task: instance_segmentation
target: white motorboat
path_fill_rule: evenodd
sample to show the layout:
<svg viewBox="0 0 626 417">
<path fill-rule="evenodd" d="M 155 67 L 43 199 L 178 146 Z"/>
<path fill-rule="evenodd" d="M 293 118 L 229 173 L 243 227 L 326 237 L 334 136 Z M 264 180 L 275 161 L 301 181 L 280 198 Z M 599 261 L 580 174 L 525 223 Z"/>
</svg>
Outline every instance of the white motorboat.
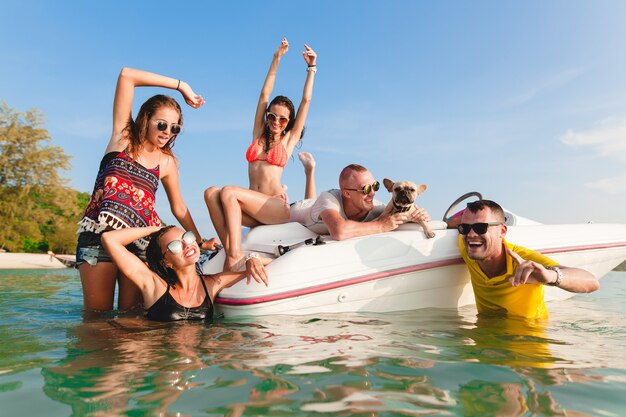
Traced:
<svg viewBox="0 0 626 417">
<path fill-rule="evenodd" d="M 245 252 L 255 251 L 264 256 L 275 258 L 267 267 L 270 282 L 267 287 L 252 281 L 249 285 L 243 280 L 221 292 L 215 303 L 217 313 L 222 313 L 227 317 L 283 314 L 296 315 L 345 312 L 385 312 L 434 307 L 455 308 L 475 303 L 468 272 L 460 256 L 457 242 L 458 230 L 447 229 L 444 221 L 431 221 L 431 226 L 437 237 L 425 239 L 420 226 L 411 223 L 400 226 L 396 231 L 334 242 L 329 236 L 319 237 L 298 223 L 255 227 L 246 236 L 243 246 Z M 507 211 L 508 240 L 522 246 L 540 251 L 563 265 L 585 268 L 600 278 L 626 259 L 626 224 L 581 224 L 547 225 L 538 223 Z M 224 250 L 202 265 L 204 273 L 221 272 L 224 262 Z M 565 299 L 574 295 L 555 287 L 546 287 L 546 300 Z"/>
</svg>

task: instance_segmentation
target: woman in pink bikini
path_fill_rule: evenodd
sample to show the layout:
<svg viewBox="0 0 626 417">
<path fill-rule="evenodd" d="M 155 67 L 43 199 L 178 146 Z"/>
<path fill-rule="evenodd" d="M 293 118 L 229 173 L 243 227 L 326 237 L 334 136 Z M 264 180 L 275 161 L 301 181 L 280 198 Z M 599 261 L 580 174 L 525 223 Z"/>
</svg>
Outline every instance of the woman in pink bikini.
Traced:
<svg viewBox="0 0 626 417">
<path fill-rule="evenodd" d="M 302 54 L 307 65 L 307 74 L 301 102 L 296 112 L 290 99 L 279 95 L 269 102 L 274 85 L 280 60 L 288 50 L 289 44 L 285 38 L 275 52 L 260 94 L 255 116 L 252 141 L 246 153 L 250 187 L 246 188 L 236 186 L 210 187 L 205 192 L 205 199 L 213 224 L 226 250 L 225 272 L 242 267 L 241 232 L 242 225 L 251 227 L 263 224 L 281 224 L 289 221 L 289 203 L 281 182 L 281 177 L 285 166 L 302 136 L 311 99 L 316 69 L 316 53 L 305 43 Z M 244 260 L 249 275 L 266 277 L 261 260 L 254 258 Z"/>
</svg>

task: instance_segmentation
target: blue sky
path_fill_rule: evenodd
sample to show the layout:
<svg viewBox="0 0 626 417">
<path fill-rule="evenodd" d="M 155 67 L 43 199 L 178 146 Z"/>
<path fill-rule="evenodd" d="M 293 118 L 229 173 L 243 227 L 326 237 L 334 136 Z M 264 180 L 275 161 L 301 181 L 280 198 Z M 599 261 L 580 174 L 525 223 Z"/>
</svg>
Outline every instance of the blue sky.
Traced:
<svg viewBox="0 0 626 417">
<path fill-rule="evenodd" d="M 54 142 L 72 156 L 72 170 L 66 173 L 72 187 L 89 193 L 110 133 L 112 101 L 117 75 L 124 65 L 184 79 L 207 100 L 198 111 L 184 106 L 185 130 L 174 149 L 179 159 L 183 195 L 203 235 L 214 233 L 201 195 L 207 186 L 233 184 L 247 186 L 247 167 L 244 154 L 249 143 L 256 101 L 272 55 L 284 35 L 291 46 L 280 67 L 274 94 L 284 94 L 299 102 L 306 70 L 300 52 L 305 41 L 318 52 L 318 73 L 302 149 L 313 153 L 317 161 L 317 190 L 336 187 L 338 172 L 353 161 L 369 167 L 377 178 L 408 179 L 429 185 L 419 201 L 436 220 L 456 197 L 474 189 L 515 212 L 545 223 L 611 222 L 626 223 L 626 24 L 626 3 L 619 1 L 320 1 L 138 2 L 118 1 L 96 2 L 4 0 L 0 6 L 3 22 L 0 26 L 0 99 L 16 110 L 40 109 Z M 298 159 L 289 162 L 282 177 L 292 201 L 303 198 L 304 175 Z M 158 197 L 158 212 L 167 222 L 174 222 L 162 188 Z M 135 109 L 148 97 L 164 90 L 143 88 L 136 93 Z M 381 189 L 376 198 L 386 202 L 390 195 Z"/>
</svg>

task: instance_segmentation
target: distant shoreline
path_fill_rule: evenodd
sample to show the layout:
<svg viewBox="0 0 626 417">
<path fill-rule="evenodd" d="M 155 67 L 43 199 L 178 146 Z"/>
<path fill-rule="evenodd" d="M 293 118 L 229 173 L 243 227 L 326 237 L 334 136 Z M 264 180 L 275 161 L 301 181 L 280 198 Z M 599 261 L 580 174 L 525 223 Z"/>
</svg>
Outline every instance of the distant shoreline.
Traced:
<svg viewBox="0 0 626 417">
<path fill-rule="evenodd" d="M 74 255 L 59 255 L 41 254 L 0 252 L 0 269 L 60 269 L 67 268 L 69 263 L 73 262 L 75 258 Z M 612 270 L 619 271 L 626 271 L 626 260 Z"/>
<path fill-rule="evenodd" d="M 0 269 L 64 269 L 68 267 L 65 262 L 66 259 L 69 260 L 74 257 L 69 255 L 64 255 L 24 253 L 18 253 L 2 252 L 0 255 Z"/>
</svg>

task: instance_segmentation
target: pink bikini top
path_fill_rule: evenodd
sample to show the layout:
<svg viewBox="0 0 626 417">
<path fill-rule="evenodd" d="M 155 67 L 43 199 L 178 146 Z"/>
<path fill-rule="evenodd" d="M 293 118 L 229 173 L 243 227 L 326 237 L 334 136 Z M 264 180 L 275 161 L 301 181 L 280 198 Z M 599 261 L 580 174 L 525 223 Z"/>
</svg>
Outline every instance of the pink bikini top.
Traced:
<svg viewBox="0 0 626 417">
<path fill-rule="evenodd" d="M 276 143 L 266 154 L 266 158 L 261 160 L 258 156 L 262 153 L 263 149 L 261 138 L 259 138 L 253 141 L 247 150 L 246 155 L 247 161 L 251 163 L 258 160 L 265 161 L 272 165 L 283 167 L 286 165 L 288 158 L 287 152 L 282 142 Z"/>
</svg>

